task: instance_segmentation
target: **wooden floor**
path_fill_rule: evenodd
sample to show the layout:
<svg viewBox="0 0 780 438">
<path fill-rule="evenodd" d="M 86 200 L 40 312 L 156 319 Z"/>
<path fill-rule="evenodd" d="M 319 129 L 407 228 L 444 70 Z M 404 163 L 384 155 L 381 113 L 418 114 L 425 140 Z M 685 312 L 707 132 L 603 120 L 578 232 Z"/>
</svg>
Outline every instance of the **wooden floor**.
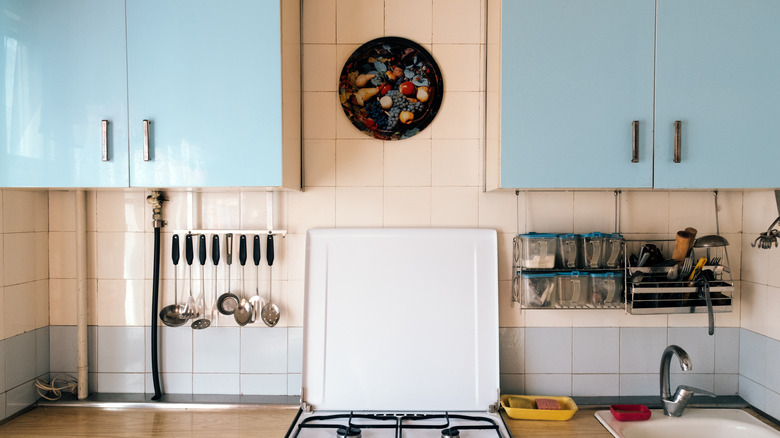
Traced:
<svg viewBox="0 0 780 438">
<path fill-rule="evenodd" d="M 213 411 L 191 410 L 132 409 L 114 410 L 91 408 L 57 407 L 39 407 L 10 421 L 0 427 L 0 437 L 169 437 L 217 437 L 221 438 L 242 437 L 283 438 L 298 411 L 294 409 L 255 407 Z"/>
</svg>

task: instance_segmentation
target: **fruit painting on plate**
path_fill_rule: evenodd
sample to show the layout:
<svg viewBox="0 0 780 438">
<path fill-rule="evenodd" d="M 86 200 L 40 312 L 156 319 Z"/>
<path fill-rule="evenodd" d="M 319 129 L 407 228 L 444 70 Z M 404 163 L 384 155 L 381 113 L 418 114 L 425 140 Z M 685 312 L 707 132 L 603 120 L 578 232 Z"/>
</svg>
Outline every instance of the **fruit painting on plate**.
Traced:
<svg viewBox="0 0 780 438">
<path fill-rule="evenodd" d="M 383 140 L 400 140 L 414 136 L 426 127 L 435 117 L 441 104 L 443 84 L 439 67 L 427 50 L 412 41 L 397 37 L 383 37 L 365 43 L 352 54 L 345 64 L 340 75 L 339 96 L 343 110 L 354 126 L 368 135 Z"/>
</svg>

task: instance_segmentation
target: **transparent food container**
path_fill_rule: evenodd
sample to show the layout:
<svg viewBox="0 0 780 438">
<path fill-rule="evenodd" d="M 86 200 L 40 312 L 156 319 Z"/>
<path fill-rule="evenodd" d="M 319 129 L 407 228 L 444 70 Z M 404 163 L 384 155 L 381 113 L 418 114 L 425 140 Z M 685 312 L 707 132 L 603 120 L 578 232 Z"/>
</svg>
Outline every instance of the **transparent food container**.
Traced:
<svg viewBox="0 0 780 438">
<path fill-rule="evenodd" d="M 558 239 L 556 234 L 545 234 L 529 233 L 520 235 L 522 246 L 521 263 L 523 268 L 536 269 L 542 268 L 545 269 L 550 269 L 555 267 L 556 252 Z"/>
<path fill-rule="evenodd" d="M 563 234 L 558 236 L 562 265 L 563 268 L 568 269 L 580 268 L 579 258 L 580 250 L 580 237 L 576 234 Z"/>
<path fill-rule="evenodd" d="M 594 307 L 605 308 L 614 308 L 620 306 L 622 294 L 624 288 L 623 273 L 613 273 L 590 273 L 591 298 L 590 302 Z"/>
<path fill-rule="evenodd" d="M 603 243 L 603 252 L 604 254 L 602 258 L 604 267 L 613 269 L 622 266 L 623 250 L 625 241 L 622 235 L 616 233 L 614 234 L 608 234 L 604 236 Z"/>
<path fill-rule="evenodd" d="M 570 308 L 583 307 L 588 303 L 589 289 L 589 274 L 576 271 L 560 273 L 557 274 L 558 291 L 556 303 L 557 307 Z"/>
<path fill-rule="evenodd" d="M 585 268 L 602 268 L 603 266 L 602 262 L 604 254 L 604 234 L 597 232 L 596 232 L 583 235 L 583 243 L 584 265 Z"/>
<path fill-rule="evenodd" d="M 552 273 L 522 273 L 522 284 L 524 295 L 524 299 L 527 307 L 551 307 L 554 302 L 556 285 L 556 274 Z"/>
</svg>

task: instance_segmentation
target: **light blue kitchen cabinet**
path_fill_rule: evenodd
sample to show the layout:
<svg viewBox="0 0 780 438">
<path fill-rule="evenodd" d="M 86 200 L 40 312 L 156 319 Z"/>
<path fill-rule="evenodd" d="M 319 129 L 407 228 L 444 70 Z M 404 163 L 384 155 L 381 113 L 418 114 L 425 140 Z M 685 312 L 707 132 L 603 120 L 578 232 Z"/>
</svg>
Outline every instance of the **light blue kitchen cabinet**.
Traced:
<svg viewBox="0 0 780 438">
<path fill-rule="evenodd" d="M 299 59 L 299 6 L 295 0 L 234 0 L 230 2 L 178 0 L 127 0 L 127 45 L 128 69 L 130 185 L 146 187 L 208 186 L 273 186 L 300 187 L 300 125 L 299 90 L 300 74 L 295 62 Z M 284 86 L 288 94 L 284 95 L 287 114 L 283 114 L 282 102 Z M 283 65 L 283 48 L 288 60 L 294 62 Z"/>
<path fill-rule="evenodd" d="M 1 105 L 0 187 L 176 187 L 249 186 L 300 188 L 300 2 L 296 0 L 235 0 L 227 3 L 216 0 L 61 0 L 0 0 L 0 31 L 3 35 Z"/>
<path fill-rule="evenodd" d="M 780 186 L 780 177 L 775 170 L 780 160 L 780 145 L 777 130 L 780 116 L 780 2 L 773 0 L 658 0 L 656 101 L 655 188 L 769 188 Z M 680 121 L 680 163 L 674 163 L 675 121 Z"/>
<path fill-rule="evenodd" d="M 501 4 L 500 137 L 500 187 L 545 188 L 570 187 L 651 187 L 653 164 L 652 134 L 653 112 L 653 70 L 654 0 L 599 0 L 583 1 L 560 0 L 503 0 Z M 635 134 L 637 156 L 633 155 Z"/>
<path fill-rule="evenodd" d="M 0 29 L 3 39 L 0 51 L 0 187 L 119 187 L 128 185 L 126 74 L 124 8 L 124 0 L 0 0 Z M 107 122 L 104 138 L 103 120 Z"/>
<path fill-rule="evenodd" d="M 780 118 L 780 2 L 772 0 L 593 0 L 588 2 L 567 0 L 505 0 L 492 3 L 487 16 L 497 22 L 495 9 L 500 7 L 500 32 L 492 31 L 489 21 L 488 52 L 500 57 L 500 89 L 492 92 L 488 71 L 487 188 L 613 188 L 651 187 L 668 189 L 683 188 L 768 188 L 780 186 L 780 179 L 772 170 L 780 160 L 780 149 L 775 128 Z M 638 121 L 636 162 L 632 162 L 632 121 Z"/>
</svg>

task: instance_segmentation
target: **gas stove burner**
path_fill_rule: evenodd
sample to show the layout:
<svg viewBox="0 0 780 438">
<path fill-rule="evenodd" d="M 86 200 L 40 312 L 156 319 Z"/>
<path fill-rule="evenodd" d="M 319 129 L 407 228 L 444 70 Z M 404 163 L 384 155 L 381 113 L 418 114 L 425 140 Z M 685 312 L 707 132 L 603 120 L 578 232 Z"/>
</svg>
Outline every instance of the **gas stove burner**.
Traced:
<svg viewBox="0 0 780 438">
<path fill-rule="evenodd" d="M 443 429 L 441 433 L 441 438 L 453 438 L 460 437 L 460 431 L 456 429 L 446 428 L 448 429 Z"/>
<path fill-rule="evenodd" d="M 337 438 L 361 438 L 362 434 L 360 429 L 356 427 L 339 427 L 337 430 Z"/>
</svg>

